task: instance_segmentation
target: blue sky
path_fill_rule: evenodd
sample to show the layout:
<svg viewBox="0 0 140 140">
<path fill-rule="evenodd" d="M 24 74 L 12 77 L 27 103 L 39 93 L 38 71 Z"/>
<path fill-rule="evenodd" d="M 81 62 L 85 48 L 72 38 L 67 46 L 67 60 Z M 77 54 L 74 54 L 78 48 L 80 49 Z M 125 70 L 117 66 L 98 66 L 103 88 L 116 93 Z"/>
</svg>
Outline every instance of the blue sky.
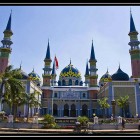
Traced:
<svg viewBox="0 0 140 140">
<path fill-rule="evenodd" d="M 57 80 L 62 69 L 69 64 L 71 58 L 72 63 L 81 73 L 83 82 L 85 72 L 87 59 L 91 58 L 90 57 L 92 38 L 93 40 L 95 55 L 97 62 L 97 73 L 99 77 L 98 82 L 100 78 L 108 69 L 110 74 L 114 74 L 117 70 L 120 62 L 121 69 L 125 72 L 131 77 L 131 63 L 129 51 L 130 47 L 128 44 L 129 40 L 130 40 L 128 35 L 130 28 L 130 6 L 88 6 L 21 6 L 10 6 L 0 6 L 0 40 L 4 39 L 3 38 L 3 32 L 5 29 L 7 24 L 11 9 L 12 9 L 12 28 L 13 34 L 12 39 L 13 43 L 11 47 L 12 47 L 12 52 L 10 58 L 10 62 L 16 69 L 20 64 L 22 60 L 22 68 L 26 73 L 30 73 L 34 67 L 36 73 L 42 78 L 44 63 L 44 59 L 46 54 L 48 39 L 49 37 L 50 44 L 51 59 L 54 60 L 55 53 L 59 63 L 59 68 L 57 71 Z M 132 15 L 134 20 L 137 32 L 140 32 L 140 6 L 131 6 Z"/>
</svg>

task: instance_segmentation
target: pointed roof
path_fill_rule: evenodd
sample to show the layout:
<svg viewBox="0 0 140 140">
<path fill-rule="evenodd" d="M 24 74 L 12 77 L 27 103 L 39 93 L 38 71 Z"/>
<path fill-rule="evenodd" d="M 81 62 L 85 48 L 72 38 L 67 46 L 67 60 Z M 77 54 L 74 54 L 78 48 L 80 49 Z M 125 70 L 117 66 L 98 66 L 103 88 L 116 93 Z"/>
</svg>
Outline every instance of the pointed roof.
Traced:
<svg viewBox="0 0 140 140">
<path fill-rule="evenodd" d="M 95 57 L 94 48 L 93 43 L 93 39 L 92 42 L 91 51 L 90 60 L 96 60 Z"/>
<path fill-rule="evenodd" d="M 49 41 L 48 39 L 48 43 L 46 55 L 45 59 L 50 59 L 50 50 Z"/>
<path fill-rule="evenodd" d="M 86 70 L 85 75 L 89 75 L 89 73 L 88 62 L 87 62 L 86 66 Z"/>
<path fill-rule="evenodd" d="M 11 13 L 6 27 L 6 30 L 11 30 L 11 22 L 12 10 Z"/>
<path fill-rule="evenodd" d="M 55 64 L 55 60 L 53 63 L 52 75 L 56 75 Z"/>
<path fill-rule="evenodd" d="M 135 26 L 134 22 L 131 11 L 130 12 L 130 32 L 137 32 Z"/>
</svg>

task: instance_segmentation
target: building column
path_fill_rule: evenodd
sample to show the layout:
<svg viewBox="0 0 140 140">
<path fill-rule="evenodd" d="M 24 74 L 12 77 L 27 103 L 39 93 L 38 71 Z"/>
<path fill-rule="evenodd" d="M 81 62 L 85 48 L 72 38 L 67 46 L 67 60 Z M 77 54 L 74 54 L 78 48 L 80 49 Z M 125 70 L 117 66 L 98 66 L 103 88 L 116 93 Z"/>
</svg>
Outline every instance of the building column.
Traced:
<svg viewBox="0 0 140 140">
<path fill-rule="evenodd" d="M 70 116 L 71 108 L 70 110 L 69 108 L 69 118 Z"/>
<path fill-rule="evenodd" d="M 78 116 L 80 116 L 80 99 L 78 102 Z"/>
<path fill-rule="evenodd" d="M 90 109 L 88 109 L 88 116 L 90 119 Z"/>
<path fill-rule="evenodd" d="M 92 103 L 90 99 L 90 118 L 92 118 L 93 111 L 92 107 Z"/>
</svg>

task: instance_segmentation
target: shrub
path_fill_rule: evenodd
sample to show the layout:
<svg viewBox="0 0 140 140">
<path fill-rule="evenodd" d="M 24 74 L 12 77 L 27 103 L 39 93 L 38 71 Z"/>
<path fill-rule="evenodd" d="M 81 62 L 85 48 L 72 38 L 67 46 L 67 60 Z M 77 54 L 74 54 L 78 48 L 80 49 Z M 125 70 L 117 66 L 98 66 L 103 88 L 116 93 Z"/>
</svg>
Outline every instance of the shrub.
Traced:
<svg viewBox="0 0 140 140">
<path fill-rule="evenodd" d="M 90 120 L 85 116 L 79 116 L 77 119 L 78 123 L 79 121 L 81 125 L 87 124 L 86 123 Z"/>
</svg>

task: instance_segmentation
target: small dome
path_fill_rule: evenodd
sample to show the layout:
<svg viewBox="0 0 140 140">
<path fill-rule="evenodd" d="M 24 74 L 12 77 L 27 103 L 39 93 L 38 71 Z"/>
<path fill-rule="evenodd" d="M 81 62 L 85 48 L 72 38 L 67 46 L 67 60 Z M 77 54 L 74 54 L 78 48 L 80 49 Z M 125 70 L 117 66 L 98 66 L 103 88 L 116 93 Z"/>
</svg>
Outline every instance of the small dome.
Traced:
<svg viewBox="0 0 140 140">
<path fill-rule="evenodd" d="M 63 69 L 60 74 L 60 77 L 73 77 L 80 78 L 81 76 L 81 75 L 78 69 L 73 67 L 73 66 L 70 61 L 70 64 Z"/>
<path fill-rule="evenodd" d="M 129 80 L 129 76 L 124 72 L 120 69 L 120 65 L 117 71 L 117 72 L 112 75 L 112 80 L 117 81 L 128 81 Z"/>
<path fill-rule="evenodd" d="M 28 79 L 29 75 L 28 77 L 28 74 L 21 70 L 22 78 L 23 79 Z"/>
<path fill-rule="evenodd" d="M 29 76 L 28 79 L 34 81 L 38 81 L 40 83 L 41 80 L 39 75 L 38 74 L 34 72 L 34 68 L 33 71 L 27 75 Z"/>
<path fill-rule="evenodd" d="M 107 82 L 112 81 L 111 75 L 109 73 L 107 69 L 107 72 L 100 78 L 100 82 Z"/>
</svg>

